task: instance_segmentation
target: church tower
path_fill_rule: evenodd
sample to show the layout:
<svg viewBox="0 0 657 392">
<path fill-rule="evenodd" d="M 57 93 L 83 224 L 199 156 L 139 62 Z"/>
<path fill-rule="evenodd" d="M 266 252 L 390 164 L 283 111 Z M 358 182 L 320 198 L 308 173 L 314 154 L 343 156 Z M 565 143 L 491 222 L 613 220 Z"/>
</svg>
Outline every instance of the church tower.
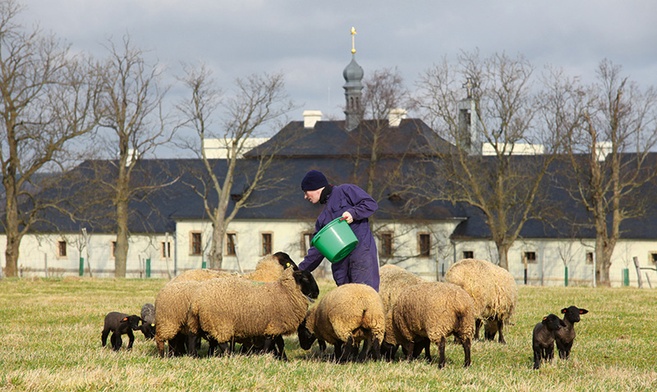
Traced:
<svg viewBox="0 0 657 392">
<path fill-rule="evenodd" d="M 344 86 L 346 102 L 345 108 L 346 122 L 346 130 L 351 131 L 357 127 L 363 115 L 363 110 L 361 104 L 362 92 L 363 86 L 361 82 L 363 78 L 364 74 L 362 67 L 355 61 L 355 39 L 356 31 L 354 27 L 351 28 L 352 43 L 352 47 L 351 51 L 352 55 L 352 59 L 343 72 L 343 76 L 346 82 Z"/>
</svg>

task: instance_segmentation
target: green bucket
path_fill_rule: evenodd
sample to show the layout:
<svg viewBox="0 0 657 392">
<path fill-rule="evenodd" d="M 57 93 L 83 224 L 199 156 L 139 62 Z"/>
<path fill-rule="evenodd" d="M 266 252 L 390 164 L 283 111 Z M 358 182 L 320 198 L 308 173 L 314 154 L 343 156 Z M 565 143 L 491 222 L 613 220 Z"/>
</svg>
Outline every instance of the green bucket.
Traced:
<svg viewBox="0 0 657 392">
<path fill-rule="evenodd" d="M 332 263 L 338 262 L 345 258 L 348 254 L 352 252 L 357 245 L 358 241 L 355 235 L 347 222 L 341 218 L 336 218 L 325 226 L 318 232 L 314 236 L 311 243 L 318 251 Z"/>
</svg>

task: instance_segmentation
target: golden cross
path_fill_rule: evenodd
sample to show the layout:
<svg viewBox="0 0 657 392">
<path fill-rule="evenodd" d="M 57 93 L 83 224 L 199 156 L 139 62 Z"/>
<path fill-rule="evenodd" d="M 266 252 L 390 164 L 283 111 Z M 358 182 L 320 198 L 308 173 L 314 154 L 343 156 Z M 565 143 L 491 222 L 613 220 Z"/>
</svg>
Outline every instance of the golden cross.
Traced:
<svg viewBox="0 0 657 392">
<path fill-rule="evenodd" d="M 355 35 L 357 34 L 356 31 L 355 27 L 352 27 L 350 31 L 352 38 L 352 47 L 351 51 L 353 55 L 354 54 L 356 53 L 355 44 Z"/>
</svg>

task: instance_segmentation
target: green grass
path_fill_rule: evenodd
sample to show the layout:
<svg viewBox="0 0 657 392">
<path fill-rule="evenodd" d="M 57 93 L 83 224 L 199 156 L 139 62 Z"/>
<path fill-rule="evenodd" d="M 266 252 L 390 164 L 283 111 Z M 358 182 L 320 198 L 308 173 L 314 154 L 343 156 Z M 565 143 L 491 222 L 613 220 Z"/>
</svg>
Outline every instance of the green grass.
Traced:
<svg viewBox="0 0 657 392">
<path fill-rule="evenodd" d="M 286 391 L 424 391 L 443 390 L 532 391 L 536 390 L 623 391 L 657 390 L 657 361 L 654 351 L 657 340 L 657 296 L 655 291 L 630 288 L 596 288 L 520 287 L 519 306 L 512 325 L 506 327 L 507 345 L 490 342 L 474 342 L 472 350 L 472 367 L 462 368 L 463 356 L 462 347 L 449 343 L 446 351 L 447 365 L 442 371 L 433 363 L 400 361 L 339 364 L 327 362 L 319 358 L 316 345 L 307 352 L 299 348 L 296 336 L 286 337 L 287 362 L 278 361 L 268 355 L 219 357 L 194 359 L 189 357 L 161 359 L 157 356 L 154 344 L 137 331 L 133 350 L 116 352 L 101 347 L 100 337 L 104 315 L 113 310 L 138 314 L 142 304 L 152 301 L 165 280 L 70 279 L 0 280 L 0 391 L 85 391 L 168 390 L 227 391 L 231 390 Z M 577 325 L 577 335 L 570 361 L 557 360 L 532 371 L 531 330 L 544 315 L 573 304 L 590 310 Z M 334 286 L 324 281 L 321 286 L 325 292 Z"/>
</svg>

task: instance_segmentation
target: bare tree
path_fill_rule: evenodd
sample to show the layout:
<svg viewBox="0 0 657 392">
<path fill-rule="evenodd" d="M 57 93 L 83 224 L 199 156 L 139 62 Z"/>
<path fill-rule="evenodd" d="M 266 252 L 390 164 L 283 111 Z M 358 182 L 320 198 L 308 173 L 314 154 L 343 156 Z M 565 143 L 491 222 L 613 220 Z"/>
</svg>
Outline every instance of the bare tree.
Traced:
<svg viewBox="0 0 657 392">
<path fill-rule="evenodd" d="M 74 140 L 92 131 L 95 126 L 94 107 L 97 101 L 97 82 L 91 61 L 80 56 L 72 55 L 68 47 L 52 35 L 45 35 L 38 28 L 28 31 L 15 22 L 22 8 L 13 0 L 0 1 L 0 132 L 2 139 L 0 157 L 5 200 L 3 223 L 7 239 L 6 253 L 6 276 L 16 276 L 20 244 L 23 237 L 37 220 L 40 211 L 56 204 L 53 200 L 38 199 L 33 196 L 57 181 L 37 181 L 38 175 L 47 170 L 66 170 L 66 164 L 74 154 L 69 148 Z"/>
<path fill-rule="evenodd" d="M 654 203 L 654 197 L 641 191 L 642 187 L 657 177 L 655 154 L 651 152 L 657 143 L 657 92 L 653 86 L 643 89 L 623 75 L 621 67 L 603 59 L 597 70 L 597 81 L 588 88 L 580 90 L 580 94 L 587 100 L 587 109 L 583 114 L 582 126 L 570 135 L 570 141 L 566 145 L 577 181 L 574 195 L 592 215 L 596 238 L 595 245 L 596 275 L 601 285 L 610 285 L 611 259 L 618 240 L 622 235 L 621 225 L 624 220 L 640 217 L 645 213 L 648 203 Z"/>
<path fill-rule="evenodd" d="M 252 147 L 248 143 L 250 138 L 257 136 L 286 116 L 288 112 L 294 108 L 285 91 L 283 75 L 277 74 L 251 75 L 244 79 L 237 79 L 235 83 L 235 91 L 225 95 L 217 88 L 210 72 L 204 65 L 196 69 L 188 68 L 182 80 L 191 93 L 189 100 L 181 102 L 178 108 L 189 126 L 197 133 L 201 145 L 200 154 L 205 171 L 196 178 L 202 181 L 193 184 L 194 191 L 203 198 L 205 210 L 212 223 L 212 235 L 208 267 L 214 269 L 222 269 L 224 241 L 227 228 L 240 209 L 254 207 L 275 201 L 276 197 L 262 201 L 256 201 L 251 197 L 254 191 L 265 189 L 282 180 L 284 173 L 274 174 L 273 170 L 268 171 L 274 162 L 275 153 L 283 146 L 271 146 L 263 153 L 248 160 L 242 159 L 242 155 Z M 205 146 L 213 139 L 218 139 L 226 151 L 226 159 L 214 159 L 208 155 Z M 238 177 L 243 179 L 238 190 L 234 189 Z M 215 121 L 221 124 L 216 126 Z"/>
<path fill-rule="evenodd" d="M 465 203 L 479 209 L 485 216 L 492 240 L 497 248 L 500 266 L 508 269 L 508 252 L 525 224 L 530 218 L 539 218 L 535 205 L 540 197 L 544 177 L 559 148 L 565 131 L 572 127 L 570 112 L 577 110 L 577 96 L 572 89 L 572 84 L 556 71 L 546 73 L 544 77 L 534 77 L 534 67 L 522 57 L 512 58 L 504 54 L 497 54 L 481 59 L 478 52 L 461 54 L 454 66 L 446 61 L 429 69 L 420 80 L 420 105 L 432 120 L 432 126 L 442 137 L 453 142 L 456 148 L 444 153 L 435 154 L 438 158 L 431 161 L 429 171 L 432 175 L 422 180 L 415 179 L 415 184 L 421 184 L 416 193 L 425 195 L 425 200 L 447 200 L 453 203 Z"/>
<path fill-rule="evenodd" d="M 101 114 L 100 126 L 112 132 L 103 135 L 109 151 L 115 151 L 118 143 L 118 157 L 116 161 L 116 172 L 115 183 L 107 184 L 112 190 L 113 204 L 116 208 L 116 227 L 117 233 L 115 251 L 115 277 L 125 277 L 129 244 L 129 234 L 128 221 L 130 200 L 137 193 L 166 185 L 164 184 L 138 184 L 130 181 L 141 157 L 158 146 L 170 141 L 173 131 L 167 127 L 165 119 L 162 114 L 162 103 L 167 90 L 162 88 L 159 80 L 161 69 L 157 66 L 148 66 L 143 52 L 132 44 L 129 37 L 125 35 L 119 45 L 109 41 L 108 49 L 109 57 L 104 65 Z"/>
</svg>

